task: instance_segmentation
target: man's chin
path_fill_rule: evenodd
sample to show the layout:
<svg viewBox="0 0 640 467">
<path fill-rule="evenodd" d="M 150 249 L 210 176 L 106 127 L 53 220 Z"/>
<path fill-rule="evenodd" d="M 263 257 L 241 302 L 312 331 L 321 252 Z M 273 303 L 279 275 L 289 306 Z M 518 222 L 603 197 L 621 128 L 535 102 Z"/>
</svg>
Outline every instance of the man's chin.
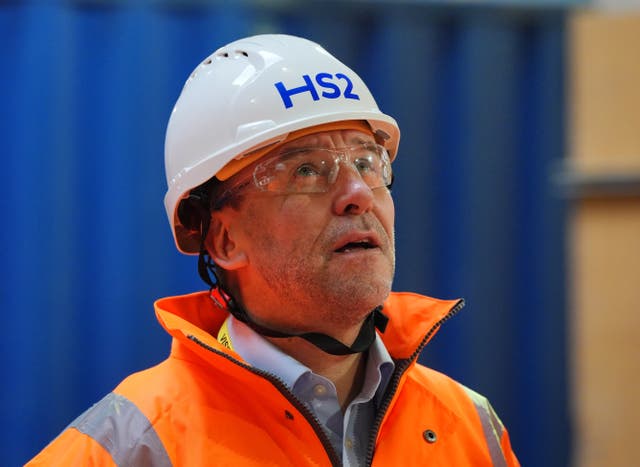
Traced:
<svg viewBox="0 0 640 467">
<path fill-rule="evenodd" d="M 377 278 L 377 280 L 359 281 L 343 281 L 334 285 L 329 293 L 331 297 L 329 300 L 333 303 L 333 308 L 337 308 L 346 312 L 350 309 L 350 313 L 356 316 L 361 315 L 364 317 L 376 307 L 383 304 L 391 290 L 391 280 L 383 281 Z"/>
</svg>

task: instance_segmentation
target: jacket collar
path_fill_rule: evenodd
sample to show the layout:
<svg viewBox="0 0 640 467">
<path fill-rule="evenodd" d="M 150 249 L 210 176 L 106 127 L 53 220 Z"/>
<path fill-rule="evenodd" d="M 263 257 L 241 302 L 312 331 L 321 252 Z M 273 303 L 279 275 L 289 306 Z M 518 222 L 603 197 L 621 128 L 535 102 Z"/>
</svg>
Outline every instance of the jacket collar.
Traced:
<svg viewBox="0 0 640 467">
<path fill-rule="evenodd" d="M 414 357 L 435 333 L 442 321 L 459 309 L 463 302 L 459 300 L 441 300 L 413 293 L 403 292 L 392 292 L 385 302 L 383 311 L 390 319 L 382 338 L 389 352 L 394 359 L 404 359 Z M 218 342 L 216 338 L 219 329 L 228 315 L 227 311 L 219 306 L 212 298 L 209 292 L 204 291 L 185 295 L 163 298 L 156 301 L 154 305 L 158 320 L 168 333 L 181 340 L 191 335 L 209 346 L 228 352 Z"/>
</svg>

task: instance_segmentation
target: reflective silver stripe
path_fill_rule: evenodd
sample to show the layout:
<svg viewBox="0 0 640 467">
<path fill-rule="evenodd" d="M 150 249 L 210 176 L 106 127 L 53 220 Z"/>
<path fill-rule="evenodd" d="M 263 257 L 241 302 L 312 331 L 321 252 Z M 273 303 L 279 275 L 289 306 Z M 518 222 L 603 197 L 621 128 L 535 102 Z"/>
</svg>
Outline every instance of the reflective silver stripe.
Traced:
<svg viewBox="0 0 640 467">
<path fill-rule="evenodd" d="M 153 427 L 144 414 L 130 401 L 120 395 L 111 393 L 86 411 L 70 424 L 68 428 L 74 428 L 92 438 L 97 442 L 109 453 L 116 464 L 120 467 L 137 466 L 169 467 L 172 465 L 168 455 L 161 441 Z"/>
<path fill-rule="evenodd" d="M 507 465 L 500 443 L 504 430 L 504 426 L 498 417 L 487 399 L 469 388 L 462 386 L 465 390 L 470 398 L 473 402 L 479 415 L 493 466 L 500 467 Z"/>
</svg>

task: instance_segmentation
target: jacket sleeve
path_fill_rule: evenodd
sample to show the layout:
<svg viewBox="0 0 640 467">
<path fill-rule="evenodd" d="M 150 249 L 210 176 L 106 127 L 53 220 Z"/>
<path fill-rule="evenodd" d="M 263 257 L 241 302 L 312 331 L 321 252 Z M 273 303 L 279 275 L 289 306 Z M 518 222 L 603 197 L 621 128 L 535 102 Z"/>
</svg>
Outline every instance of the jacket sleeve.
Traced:
<svg viewBox="0 0 640 467">
<path fill-rule="evenodd" d="M 502 451 L 504 455 L 508 467 L 520 467 L 520 464 L 515 454 L 512 449 L 510 442 L 509 436 L 507 430 L 505 429 L 502 436 L 501 443 Z"/>
<path fill-rule="evenodd" d="M 97 442 L 89 436 L 80 432 L 74 428 L 67 428 L 45 448 L 30 461 L 26 465 L 27 467 L 46 466 L 48 467 L 80 465 L 85 466 L 115 467 L 116 465 L 109 453 Z"/>
<path fill-rule="evenodd" d="M 160 438 L 151 423 L 133 402 L 119 394 L 112 392 L 86 411 L 70 424 L 68 428 L 27 465 L 67 466 L 71 465 L 94 466 L 132 466 L 151 465 L 159 467 L 169 467 L 173 464 Z"/>
<path fill-rule="evenodd" d="M 483 396 L 463 385 L 461 385 L 475 406 L 482 425 L 482 428 L 487 445 L 490 454 L 494 465 L 512 467 L 519 467 L 520 465 L 511 447 L 509 436 L 507 431 L 503 424 L 488 400 Z"/>
</svg>

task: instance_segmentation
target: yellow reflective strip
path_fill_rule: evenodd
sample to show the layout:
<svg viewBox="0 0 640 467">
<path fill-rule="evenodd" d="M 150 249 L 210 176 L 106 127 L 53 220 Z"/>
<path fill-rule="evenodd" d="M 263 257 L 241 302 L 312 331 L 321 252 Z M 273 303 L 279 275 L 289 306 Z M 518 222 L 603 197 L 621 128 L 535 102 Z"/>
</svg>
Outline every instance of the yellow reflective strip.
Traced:
<svg viewBox="0 0 640 467">
<path fill-rule="evenodd" d="M 229 316 L 223 323 L 218 333 L 217 338 L 218 342 L 225 347 L 231 350 L 234 350 L 229 333 L 228 326 L 228 322 L 230 318 Z"/>
<path fill-rule="evenodd" d="M 67 428 L 73 428 L 90 437 L 102 446 L 111 456 L 115 464 L 119 466 L 140 466 L 171 467 L 172 463 L 164 446 L 159 436 L 151 423 L 135 404 L 123 396 L 112 392 L 107 395 L 100 401 L 88 409 L 70 424 Z"/>
<path fill-rule="evenodd" d="M 483 431 L 493 466 L 506 466 L 507 464 L 501 445 L 501 440 L 504 430 L 504 426 L 493 409 L 488 400 L 483 396 L 463 385 L 461 385 L 474 404 L 481 421 Z"/>
</svg>

